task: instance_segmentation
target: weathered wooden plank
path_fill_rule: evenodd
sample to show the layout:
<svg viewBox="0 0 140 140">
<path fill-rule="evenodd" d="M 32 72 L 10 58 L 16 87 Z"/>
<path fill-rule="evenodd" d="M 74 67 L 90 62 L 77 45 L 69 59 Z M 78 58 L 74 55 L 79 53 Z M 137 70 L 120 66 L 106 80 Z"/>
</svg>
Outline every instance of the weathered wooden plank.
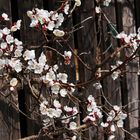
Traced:
<svg viewBox="0 0 140 140">
<path fill-rule="evenodd" d="M 138 95 L 139 97 L 138 88 L 138 77 L 137 73 L 138 69 L 138 59 L 136 59 L 129 63 L 128 68 L 130 72 L 130 73 L 128 72 L 126 76 L 127 80 L 127 84 L 128 98 L 128 103 L 132 102 L 139 99 Z M 127 34 L 134 33 L 136 28 L 135 23 L 134 6 L 134 1 L 131 0 L 130 3 L 124 2 L 126 3 L 123 3 L 122 17 L 123 25 L 123 29 Z M 139 111 L 138 109 L 139 107 L 137 102 L 132 104 L 128 107 L 128 112 L 131 112 L 129 118 L 129 129 L 130 133 L 137 137 L 138 137 L 139 129 L 138 131 L 139 124 L 138 126 L 139 120 L 135 118 L 135 117 L 139 118 Z M 134 139 L 132 138 L 130 137 L 130 139 Z M 132 112 L 130 111 L 133 110 Z M 125 101 L 125 98 L 124 99 Z"/>
<path fill-rule="evenodd" d="M 2 95 L 2 92 L 0 95 L 0 139 L 9 140 L 15 140 L 19 138 L 20 138 L 20 130 L 19 119 L 19 115 L 17 107 L 18 107 L 17 96 L 18 96 L 16 91 L 15 93 L 6 93 L 10 95 L 6 98 Z M 5 13 L 7 13 L 9 15 L 10 19 L 10 21 L 5 24 L 1 23 L 0 27 L 3 28 L 6 24 L 6 26 L 10 27 L 12 23 L 12 16 L 11 5 L 11 1 L 9 0 L 5 0 L 7 1 L 0 1 L 0 14 Z M 0 89 L 1 91 L 1 86 Z"/>
<path fill-rule="evenodd" d="M 95 9 L 95 5 L 94 1 L 90 0 L 85 0 L 87 1 L 82 1 L 82 4 L 79 10 L 76 11 L 75 14 L 74 20 L 75 24 L 85 21 L 85 22 L 79 25 L 84 27 L 83 28 L 78 30 L 75 35 L 75 41 L 78 52 L 78 54 L 83 61 L 88 67 L 95 68 L 96 59 L 97 41 L 97 31 L 96 26 Z M 79 81 L 80 83 L 85 82 L 95 76 L 93 72 L 92 74 L 92 71 L 88 69 L 79 61 Z M 92 83 L 88 85 L 87 86 L 80 89 L 79 90 L 80 94 L 79 97 L 81 97 L 81 100 L 84 100 L 87 96 L 92 95 L 96 97 L 99 95 L 98 93 L 93 86 L 93 83 Z M 94 128 L 96 127 L 92 127 L 88 130 L 90 131 L 85 132 L 84 135 L 85 138 L 90 140 L 94 139 L 98 140 L 102 140 L 104 136 L 99 133 L 97 133 L 101 131 L 100 127 L 99 129 Z M 86 114 L 83 112 L 81 116 L 81 121 L 82 121 Z M 84 20 L 89 19 L 86 21 Z M 93 18 L 88 18 L 91 17 Z"/>
<path fill-rule="evenodd" d="M 42 35 L 39 31 L 32 29 L 34 28 L 29 27 L 31 21 L 30 20 L 28 16 L 27 18 L 27 14 L 26 14 L 28 10 L 32 10 L 34 8 L 43 8 L 43 0 L 19 0 L 17 1 L 18 9 L 18 15 L 20 20 L 21 18 L 22 22 L 22 27 L 20 33 L 20 37 L 23 42 L 26 46 L 28 48 L 30 48 L 32 46 L 41 46 L 43 41 Z M 35 115 L 35 113 L 33 112 L 37 111 L 38 105 L 38 104 L 35 100 L 31 95 L 30 89 L 28 87 L 24 86 L 24 91 L 23 89 L 22 93 L 19 93 L 21 105 L 21 110 L 23 107 L 23 111 L 32 119 L 29 119 L 26 117 L 22 115 L 21 116 L 22 120 L 23 118 L 24 123 L 22 123 L 22 127 L 24 128 L 24 124 L 25 126 L 25 132 L 24 129 L 22 129 L 22 137 L 33 135 L 38 133 L 40 129 L 41 121 L 39 117 Z M 38 121 L 34 121 L 37 119 L 38 119 Z"/>
<path fill-rule="evenodd" d="M 117 29 L 115 28 L 119 25 L 116 24 L 119 22 L 117 16 L 118 15 L 120 16 L 117 10 L 118 3 L 114 0 L 110 3 L 109 7 L 103 8 L 104 13 L 105 11 L 106 17 L 104 17 L 103 25 L 104 29 L 102 35 L 103 33 L 104 39 L 104 44 L 102 44 L 102 55 L 104 56 L 103 59 L 111 55 L 111 53 L 117 49 L 118 47 L 117 41 L 113 38 L 117 33 Z M 115 80 L 113 80 L 111 76 L 110 76 L 103 80 L 103 86 L 104 94 L 106 98 L 111 104 L 112 105 L 116 105 L 121 106 L 122 104 L 121 89 L 120 78 L 118 78 Z M 120 140 L 124 140 L 124 133 L 122 132 L 118 129 L 115 134 L 116 139 Z M 103 66 L 103 70 L 110 69 L 110 66 L 116 64 L 115 60 L 109 60 L 105 66 Z M 109 107 L 107 102 L 106 104 L 110 109 L 110 104 Z M 119 7 L 120 9 L 122 8 L 120 7 Z M 107 16 L 107 20 L 106 18 Z M 121 20 L 120 18 L 119 20 Z M 119 61 L 119 58 L 118 59 Z"/>
<path fill-rule="evenodd" d="M 18 0 L 18 10 L 19 18 L 22 19 L 22 25 L 20 35 L 21 33 L 21 38 L 25 45 L 29 46 L 34 45 L 42 45 L 43 41 L 42 34 L 40 33 L 36 30 L 29 27 L 30 23 L 30 20 L 28 16 L 27 18 L 27 14 L 26 14 L 28 10 L 32 10 L 34 8 L 43 8 L 43 0 Z"/>
<path fill-rule="evenodd" d="M 139 15 L 140 11 L 139 4 L 140 6 L 140 1 L 138 0 L 134 0 L 135 14 L 136 30 L 140 27 L 140 16 Z M 140 75 L 138 75 L 138 100 L 140 100 Z M 139 113 L 138 111 L 139 115 L 138 113 L 138 118 L 140 118 L 140 107 L 139 109 L 140 105 L 138 102 L 138 109 Z M 139 63 L 138 70 L 140 70 L 140 53 L 139 56 Z M 140 139 L 140 130 L 137 132 L 139 132 L 138 135 Z M 138 128 L 140 128 L 140 120 L 139 122 L 138 126 L 139 124 Z"/>
</svg>

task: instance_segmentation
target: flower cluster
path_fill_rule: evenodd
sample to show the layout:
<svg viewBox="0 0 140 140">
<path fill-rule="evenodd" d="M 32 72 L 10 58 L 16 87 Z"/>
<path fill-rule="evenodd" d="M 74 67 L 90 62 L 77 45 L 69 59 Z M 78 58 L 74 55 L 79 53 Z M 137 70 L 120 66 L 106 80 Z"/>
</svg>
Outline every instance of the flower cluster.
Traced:
<svg viewBox="0 0 140 140">
<path fill-rule="evenodd" d="M 20 29 L 21 24 L 21 20 L 18 20 L 10 29 L 6 27 L 0 30 L 0 70 L 5 70 L 3 69 L 7 70 L 7 68 L 11 68 L 11 69 L 16 71 L 18 74 L 22 69 L 22 64 L 19 58 L 22 56 L 23 49 L 22 42 L 12 36 L 12 32 L 13 32 Z M 8 16 L 2 14 L 2 15 L 6 21 L 9 19 Z"/>
<path fill-rule="evenodd" d="M 58 118 L 61 116 L 62 110 L 60 109 L 61 107 L 61 103 L 60 105 L 59 101 L 55 100 L 53 102 L 53 107 L 49 107 L 49 105 L 47 101 L 45 101 L 41 102 L 40 107 L 40 111 L 42 115 L 46 115 L 51 118 L 55 118 L 53 117 Z"/>
<path fill-rule="evenodd" d="M 109 5 L 111 2 L 111 0 L 96 0 L 98 4 L 99 5 L 95 7 L 95 11 L 97 14 L 101 13 L 101 8 L 102 4 L 104 6 L 109 6 Z"/>
<path fill-rule="evenodd" d="M 113 106 L 113 110 L 112 110 L 108 113 L 106 122 L 100 122 L 103 120 L 101 120 L 103 116 L 102 113 L 101 108 L 97 106 L 97 102 L 96 104 L 94 97 L 91 95 L 89 95 L 87 99 L 88 99 L 87 110 L 89 113 L 83 120 L 84 123 L 91 123 L 93 122 L 97 124 L 100 123 L 102 127 L 108 130 L 109 134 L 112 134 L 109 136 L 109 140 L 111 140 L 116 137 L 115 136 L 113 133 L 116 131 L 116 127 L 118 128 L 122 128 L 124 123 L 123 121 L 126 119 L 127 115 L 128 114 L 124 113 L 123 112 L 119 106 L 115 105 Z"/>
<path fill-rule="evenodd" d="M 87 110 L 89 112 L 90 112 L 83 120 L 83 122 L 91 122 L 89 121 L 93 122 L 96 122 L 97 120 L 102 118 L 102 113 L 100 109 L 97 105 L 93 96 L 91 95 L 89 95 L 87 99 L 88 99 Z"/>
<path fill-rule="evenodd" d="M 111 74 L 112 79 L 115 80 L 118 78 L 121 73 L 121 70 L 119 69 L 115 71 Z M 122 61 L 116 61 L 116 65 L 111 65 L 111 69 L 114 70 L 115 69 L 123 63 Z"/>
<path fill-rule="evenodd" d="M 103 3 L 104 6 L 109 6 L 109 5 L 111 2 L 111 0 L 104 0 Z"/>
<path fill-rule="evenodd" d="M 114 107 L 113 105 L 113 110 L 111 110 L 108 114 L 107 120 L 104 124 L 104 122 L 101 123 L 101 127 L 102 126 L 105 128 L 109 128 L 112 134 L 113 133 L 116 131 L 116 127 L 115 126 L 119 127 L 117 128 L 122 128 L 124 123 L 123 124 L 123 120 L 125 120 L 127 116 L 127 114 L 123 113 L 120 107 L 116 105 Z M 112 140 L 115 136 L 113 134 L 110 136 L 110 140 L 112 137 Z"/>
<path fill-rule="evenodd" d="M 64 14 L 67 15 L 69 10 L 69 4 L 67 3 L 60 9 L 62 10 L 59 10 L 63 12 L 52 11 L 49 12 L 49 11 L 42 9 L 40 9 L 36 8 L 31 11 L 27 11 L 27 15 L 29 16 L 31 20 L 30 27 L 40 27 L 45 31 L 50 30 L 48 31 L 53 31 L 54 35 L 59 36 L 63 36 L 64 34 L 64 32 L 57 29 L 62 25 L 62 24 L 64 20 Z"/>
<path fill-rule="evenodd" d="M 62 120 L 61 122 L 64 124 L 69 124 L 69 129 L 73 130 L 76 129 L 77 125 L 78 124 L 74 121 L 76 117 L 76 116 L 78 113 L 77 107 L 70 107 L 66 105 L 67 106 L 62 107 L 62 106 L 59 101 L 55 99 L 52 104 L 52 105 L 47 101 L 45 101 L 41 102 L 40 107 L 40 111 L 43 116 L 47 116 L 46 117 L 43 121 L 44 121 L 44 127 L 46 124 L 46 120 L 45 122 L 46 118 L 50 117 L 49 118 L 51 119 L 52 117 L 53 119 L 58 118 Z"/>
<path fill-rule="evenodd" d="M 124 33 L 126 32 L 122 32 L 117 35 L 116 38 L 120 40 L 121 41 L 121 45 L 122 45 L 131 49 L 134 51 L 137 49 L 140 44 L 140 29 L 138 29 L 138 33 L 136 34 L 137 33 L 132 33 L 128 35 L 126 34 Z"/>
<path fill-rule="evenodd" d="M 67 65 L 69 65 L 71 61 L 72 53 L 71 51 L 64 51 L 64 57 L 66 66 Z"/>
<path fill-rule="evenodd" d="M 44 127 L 47 127 L 48 123 L 51 124 L 57 122 L 58 119 L 62 126 L 66 127 L 69 130 L 73 132 L 77 130 L 79 124 L 77 124 L 77 117 L 80 112 L 79 107 L 81 101 L 74 96 L 75 88 L 76 86 L 72 83 L 70 83 L 68 75 L 66 71 L 60 70 L 56 62 L 52 64 L 50 64 L 44 48 L 43 48 L 41 52 L 36 49 L 26 48 L 23 47 L 23 43 L 16 38 L 13 37 L 12 33 L 20 29 L 21 25 L 21 20 L 19 20 L 10 28 L 6 27 L 0 30 L 0 69 L 2 72 L 7 74 L 9 86 L 11 91 L 14 91 L 16 87 L 20 81 L 26 79 L 26 84 L 32 84 L 34 82 L 28 83 L 28 80 L 24 77 L 28 76 L 29 80 L 37 79 L 36 81 L 46 87 L 48 95 L 46 96 L 41 94 L 40 99 L 38 97 L 39 105 L 39 110 L 41 115 L 43 119 L 43 123 Z M 42 9 L 35 8 L 32 10 L 27 12 L 28 17 L 31 19 L 30 27 L 38 28 L 45 33 L 45 38 L 48 31 L 52 35 L 54 40 L 62 37 L 64 39 L 66 32 L 62 30 L 61 26 L 65 19 L 65 17 L 71 13 L 74 8 L 81 5 L 81 0 L 74 0 L 75 3 L 73 8 L 71 11 L 70 8 L 69 1 L 66 0 L 57 11 L 49 11 Z M 109 129 L 112 135 L 111 134 L 109 138 L 110 140 L 114 138 L 114 132 L 116 131 L 116 127 L 121 128 L 123 127 L 123 120 L 127 118 L 127 114 L 123 113 L 120 107 L 114 105 L 112 110 L 107 114 L 107 118 L 106 123 L 102 122 L 103 114 L 100 106 L 98 106 L 93 95 L 88 95 L 86 105 L 86 110 L 87 116 L 83 119 L 83 123 L 91 123 L 93 126 L 93 122 L 99 125 L 99 124 L 106 129 Z M 140 43 L 140 32 L 137 34 L 132 34 L 128 36 L 123 32 L 115 36 L 123 42 L 121 44 L 136 50 Z M 64 58 L 65 65 L 69 65 L 71 63 L 72 55 L 72 49 L 70 52 L 67 48 L 61 56 Z M 121 72 L 122 71 L 118 70 L 113 72 L 112 77 L 114 80 L 118 77 Z M 99 81 L 93 84 L 96 90 L 101 90 L 102 86 Z M 7 14 L 3 13 L 1 16 L 1 20 L 9 21 L 10 20 Z M 116 65 L 111 66 L 111 70 L 113 70 L 117 67 L 123 63 L 121 61 L 117 61 Z M 108 6 L 111 0 L 104 0 L 102 4 Z M 101 11 L 100 7 L 96 7 L 96 13 L 100 13 Z M 72 140 L 76 140 L 75 134 L 72 138 Z M 29 85 L 32 93 L 32 85 Z M 63 102 L 66 98 L 69 102 Z M 57 50 L 53 49 L 51 50 L 57 52 Z M 77 106 L 77 102 L 79 103 Z M 48 48 L 51 49 L 51 47 Z"/>
</svg>

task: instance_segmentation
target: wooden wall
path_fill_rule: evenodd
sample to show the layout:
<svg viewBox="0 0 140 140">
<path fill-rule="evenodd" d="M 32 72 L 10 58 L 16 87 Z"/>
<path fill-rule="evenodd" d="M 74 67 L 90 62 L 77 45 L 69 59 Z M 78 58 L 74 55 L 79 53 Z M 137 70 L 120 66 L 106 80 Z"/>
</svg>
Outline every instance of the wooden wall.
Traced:
<svg viewBox="0 0 140 140">
<path fill-rule="evenodd" d="M 77 52 L 81 57 L 81 58 L 86 64 L 94 69 L 96 64 L 100 64 L 100 62 L 116 48 L 119 47 L 119 44 L 110 38 L 107 32 L 110 31 L 109 24 L 104 17 L 99 17 L 95 14 L 95 10 L 96 2 L 93 0 L 82 0 L 82 4 L 80 8 L 76 10 L 70 20 L 69 25 L 68 23 L 69 28 L 79 23 L 89 17 L 93 17 L 80 25 L 84 27 L 83 28 L 74 33 L 69 41 L 69 43 Z M 30 107 L 34 102 L 33 99 L 29 96 L 28 91 L 25 86 L 24 90 L 19 91 L 18 96 L 16 101 L 8 97 L 9 102 L 4 96 L 0 94 L 0 140 L 17 140 L 18 138 L 27 136 L 35 134 L 39 131 L 40 125 L 37 121 L 31 120 L 22 114 L 24 113 L 31 115 L 27 109 L 27 102 Z M 20 32 L 14 35 L 16 36 L 29 46 L 39 45 L 42 41 L 39 33 L 29 28 L 29 19 L 26 15 L 26 11 L 30 10 L 34 7 L 50 9 L 54 8 L 57 4 L 57 0 L 0 0 L 0 14 L 4 12 L 8 14 L 11 18 L 11 22 L 14 22 L 18 19 L 22 19 L 22 27 Z M 127 73 L 120 78 L 114 81 L 108 77 L 104 80 L 104 78 L 101 82 L 103 86 L 103 91 L 106 97 L 110 103 L 119 105 L 123 106 L 129 103 L 140 99 L 140 76 L 136 72 L 138 68 L 138 64 L 139 58 L 128 65 L 129 68 L 132 73 Z M 102 8 L 108 18 L 117 30 L 119 32 L 124 31 L 128 33 L 134 32 L 140 25 L 140 0 L 112 0 L 110 7 Z M 140 135 L 140 123 L 138 118 L 140 118 L 140 111 L 138 102 L 134 102 L 125 108 L 126 112 L 130 112 L 128 118 L 125 123 L 125 129 L 138 138 Z M 74 62 L 69 72 L 72 77 L 70 80 L 75 83 L 85 82 L 92 77 L 93 73 L 86 68 L 84 68 L 82 63 L 78 62 L 76 66 L 76 71 Z M 88 133 L 85 133 L 85 136 L 90 140 L 106 140 L 106 136 L 99 133 L 100 129 L 90 128 Z M 92 85 L 93 83 L 78 90 L 81 100 L 83 95 L 87 96 L 90 94 L 97 96 L 98 93 Z M 118 135 L 115 140 L 135 140 L 126 133 L 118 131 Z M 20 108 L 23 112 L 23 113 L 18 113 L 15 106 L 18 105 L 18 100 Z M 104 65 L 103 69 L 107 69 L 109 65 Z M 108 52 L 106 53 L 109 45 L 111 46 Z M 100 56 L 103 52 L 105 55 Z M 112 40 L 113 44 L 110 44 Z M 99 102 L 103 102 L 101 99 Z M 80 55 L 83 53 L 85 55 Z M 78 78 L 75 76 L 78 75 Z"/>
</svg>

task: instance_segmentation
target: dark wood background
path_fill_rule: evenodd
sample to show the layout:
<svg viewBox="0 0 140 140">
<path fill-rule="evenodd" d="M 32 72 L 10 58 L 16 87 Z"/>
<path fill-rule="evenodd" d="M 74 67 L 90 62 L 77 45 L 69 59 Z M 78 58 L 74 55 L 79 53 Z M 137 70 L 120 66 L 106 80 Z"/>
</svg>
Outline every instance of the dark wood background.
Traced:
<svg viewBox="0 0 140 140">
<path fill-rule="evenodd" d="M 92 18 L 88 20 L 82 24 L 83 28 L 74 33 L 69 41 L 69 43 L 81 57 L 83 61 L 94 68 L 94 64 L 99 62 L 105 58 L 100 58 L 99 54 L 107 49 L 109 45 L 112 45 L 111 49 L 103 56 L 109 55 L 114 48 L 119 45 L 115 42 L 112 44 L 107 32 L 110 31 L 108 22 L 104 19 L 99 23 L 99 17 L 95 15 L 95 10 L 96 2 L 93 0 L 82 0 L 82 4 L 80 8 L 76 10 L 71 18 L 69 23 L 67 24 L 69 28 L 79 23 L 87 18 L 91 16 Z M 29 24 L 30 20 L 26 15 L 26 11 L 31 9 L 35 7 L 49 9 L 47 10 L 55 9 L 57 6 L 58 0 L 0 0 L 0 15 L 4 12 L 8 14 L 12 22 L 10 24 L 18 19 L 22 19 L 22 26 L 21 31 L 15 34 L 15 36 L 22 40 L 24 43 L 32 46 L 39 45 L 42 40 L 39 33 L 29 28 Z M 0 140 L 16 140 L 22 137 L 33 135 L 38 133 L 40 126 L 35 120 L 31 120 L 27 118 L 22 114 L 17 112 L 8 101 L 4 97 L 0 95 Z M 132 73 L 127 73 L 122 77 L 114 81 L 109 77 L 102 81 L 103 88 L 105 95 L 109 100 L 112 104 L 125 105 L 129 103 L 140 99 L 140 76 L 135 73 L 137 69 L 137 62 L 133 61 L 129 66 Z M 110 7 L 102 8 L 108 18 L 111 22 L 116 28 L 118 32 L 124 31 L 128 33 L 135 32 L 140 25 L 140 0 L 122 0 L 120 3 L 120 0 L 112 0 Z M 126 107 L 126 111 L 130 112 L 128 118 L 125 123 L 125 129 L 137 137 L 140 137 L 140 110 L 139 108 L 140 104 L 137 102 L 135 102 Z M 80 62 L 74 61 L 78 63 L 77 65 L 73 62 L 69 71 L 71 78 L 70 80 L 75 83 L 84 82 L 90 78 L 93 73 L 90 73 Z M 31 105 L 32 100 L 30 96 L 28 96 L 28 91 L 27 89 L 19 91 L 17 99 L 20 108 L 23 112 L 28 114 L 26 107 Z M 106 136 L 99 133 L 100 129 L 98 130 L 90 127 L 89 132 L 84 134 L 90 140 L 107 140 Z M 118 131 L 118 135 L 115 140 L 135 140 L 124 132 Z M 83 91 L 79 91 L 79 94 L 94 94 L 94 90 L 92 85 L 88 85 L 87 90 Z M 109 67 L 106 64 L 104 67 L 105 68 Z M 17 102 L 11 98 L 12 102 Z M 85 55 L 81 55 L 84 51 Z"/>
</svg>

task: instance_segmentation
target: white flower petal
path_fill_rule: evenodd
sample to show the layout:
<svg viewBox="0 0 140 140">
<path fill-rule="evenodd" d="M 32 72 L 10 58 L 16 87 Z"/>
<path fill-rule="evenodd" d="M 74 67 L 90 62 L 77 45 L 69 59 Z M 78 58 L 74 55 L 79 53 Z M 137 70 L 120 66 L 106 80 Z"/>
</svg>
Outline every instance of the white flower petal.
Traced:
<svg viewBox="0 0 140 140">
<path fill-rule="evenodd" d="M 59 108 L 61 108 L 61 106 L 60 102 L 55 99 L 53 102 L 54 107 Z"/>
<path fill-rule="evenodd" d="M 10 84 L 12 87 L 16 86 L 18 82 L 17 78 L 12 78 L 10 82 Z"/>
<path fill-rule="evenodd" d="M 110 127 L 110 130 L 113 132 L 117 131 L 116 130 L 115 125 L 112 124 Z"/>
<path fill-rule="evenodd" d="M 76 122 L 70 122 L 69 127 L 72 131 L 73 130 L 77 128 L 77 126 Z"/>
</svg>

